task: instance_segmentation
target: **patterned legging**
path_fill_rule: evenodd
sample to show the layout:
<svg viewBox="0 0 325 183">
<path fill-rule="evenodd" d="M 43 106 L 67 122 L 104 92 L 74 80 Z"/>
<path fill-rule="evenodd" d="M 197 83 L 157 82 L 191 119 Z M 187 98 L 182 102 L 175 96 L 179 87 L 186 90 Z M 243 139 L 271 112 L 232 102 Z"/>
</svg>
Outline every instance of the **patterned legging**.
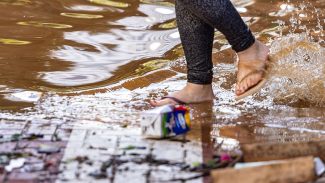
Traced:
<svg viewBox="0 0 325 183">
<path fill-rule="evenodd" d="M 176 17 L 181 39 L 187 62 L 188 74 L 188 82 L 196 84 L 211 84 L 213 76 L 212 67 L 213 69 L 212 60 L 212 50 L 214 34 L 214 30 L 215 28 L 225 35 L 226 38 L 236 52 L 242 51 L 250 47 L 255 41 L 255 39 L 250 30 L 244 22 L 230 0 L 176 0 Z"/>
</svg>

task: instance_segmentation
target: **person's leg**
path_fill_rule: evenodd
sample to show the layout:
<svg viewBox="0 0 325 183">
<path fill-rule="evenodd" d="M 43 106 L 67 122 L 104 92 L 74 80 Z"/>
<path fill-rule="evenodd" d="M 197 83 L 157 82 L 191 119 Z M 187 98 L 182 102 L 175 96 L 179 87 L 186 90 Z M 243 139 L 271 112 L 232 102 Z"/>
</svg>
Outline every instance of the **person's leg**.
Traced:
<svg viewBox="0 0 325 183">
<path fill-rule="evenodd" d="M 181 90 L 177 92 L 172 94 L 172 96 L 184 102 L 189 103 L 193 103 L 211 100 L 215 99 L 214 97 L 211 84 L 213 75 L 212 68 L 213 68 L 212 59 L 212 52 L 214 32 L 214 28 L 203 20 L 195 15 L 184 5 L 182 1 L 177 1 L 175 7 L 176 9 L 177 23 L 186 59 L 187 65 L 187 78 L 188 82 L 186 86 Z M 157 106 L 174 103 L 176 102 L 171 99 L 164 99 L 159 101 L 151 101 L 152 105 Z"/>
<path fill-rule="evenodd" d="M 258 83 L 263 77 L 263 73 L 259 73 L 253 74 L 248 77 L 242 81 L 242 79 L 257 68 L 264 68 L 268 55 L 269 49 L 265 45 L 258 41 L 256 41 L 250 30 L 244 22 L 230 0 L 178 0 L 183 2 L 183 5 L 201 19 L 208 23 L 217 29 L 224 34 L 226 38 L 231 45 L 233 49 L 237 52 L 239 59 L 237 78 L 238 83 L 236 87 L 236 94 L 241 95 L 252 86 Z"/>
<path fill-rule="evenodd" d="M 268 48 L 264 45 L 255 39 L 251 32 L 242 19 L 230 1 L 231 0 L 176 0 L 176 16 L 181 38 L 187 61 L 188 73 L 188 84 L 182 91 L 176 92 L 173 96 L 187 103 L 204 101 L 207 99 L 199 93 L 205 94 L 205 91 L 211 90 L 210 78 L 212 79 L 212 73 L 211 53 L 213 37 L 213 28 L 216 28 L 224 34 L 234 50 L 238 53 L 239 61 L 239 67 L 236 80 L 240 81 L 248 74 L 254 71 L 254 65 L 258 68 L 264 67 L 268 54 Z M 236 90 L 237 95 L 244 93 L 247 89 L 256 84 L 262 79 L 262 73 L 257 73 L 251 75 L 237 85 Z M 153 101 L 151 105 L 161 105 L 174 102 L 169 99 L 165 99 L 160 101 Z M 253 67 L 245 67 L 250 64 Z M 210 99 L 213 97 L 206 97 Z"/>
</svg>

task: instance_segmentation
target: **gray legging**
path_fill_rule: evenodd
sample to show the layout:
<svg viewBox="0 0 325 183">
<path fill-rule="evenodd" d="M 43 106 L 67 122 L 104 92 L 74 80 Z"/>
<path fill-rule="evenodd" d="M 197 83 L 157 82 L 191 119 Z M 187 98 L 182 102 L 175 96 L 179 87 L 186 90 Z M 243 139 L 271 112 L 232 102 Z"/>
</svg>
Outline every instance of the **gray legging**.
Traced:
<svg viewBox="0 0 325 183">
<path fill-rule="evenodd" d="M 176 17 L 181 39 L 187 62 L 188 74 L 188 82 L 196 84 L 211 84 L 213 76 L 212 67 L 213 69 L 212 58 L 212 52 L 214 33 L 214 28 L 215 28 L 224 34 L 226 38 L 236 52 L 242 51 L 248 48 L 255 42 L 255 38 L 234 7 L 230 0 L 176 0 Z"/>
</svg>

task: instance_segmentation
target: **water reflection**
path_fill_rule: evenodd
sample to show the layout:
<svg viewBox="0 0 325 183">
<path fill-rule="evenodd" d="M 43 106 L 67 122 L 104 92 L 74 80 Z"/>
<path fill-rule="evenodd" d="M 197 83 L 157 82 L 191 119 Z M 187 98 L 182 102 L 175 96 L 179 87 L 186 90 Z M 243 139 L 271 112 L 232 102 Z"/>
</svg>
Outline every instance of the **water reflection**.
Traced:
<svg viewBox="0 0 325 183">
<path fill-rule="evenodd" d="M 64 33 L 65 40 L 70 40 L 80 44 L 81 45 L 90 45 L 94 48 L 87 48 L 65 45 L 59 49 L 51 51 L 51 57 L 65 61 L 74 62 L 74 67 L 72 67 L 67 71 L 59 71 L 42 73 L 42 78 L 48 82 L 63 86 L 75 86 L 98 82 L 109 79 L 118 68 L 134 60 L 138 60 L 155 57 L 161 57 L 165 54 L 167 50 L 170 50 L 178 44 L 179 44 L 179 40 L 177 36 L 171 36 L 178 30 L 152 31 L 143 31 L 129 30 L 111 29 L 109 33 L 94 34 L 84 31 L 68 32 Z"/>
<path fill-rule="evenodd" d="M 120 67 L 132 61 L 164 56 L 163 55 L 168 51 L 180 43 L 177 28 L 165 30 L 147 30 L 155 25 L 161 23 L 171 20 L 175 18 L 173 7 L 168 7 L 146 4 L 140 4 L 137 10 L 141 12 L 142 16 L 130 16 L 115 20 L 110 20 L 107 24 L 123 27 L 118 29 L 111 28 L 104 32 L 75 31 L 63 33 L 64 40 L 70 41 L 70 44 L 61 46 L 57 49 L 51 51 L 51 57 L 63 61 L 72 62 L 72 66 L 66 71 L 61 71 L 41 72 L 40 77 L 47 82 L 60 86 L 79 86 L 107 80 L 114 75 L 114 72 Z"/>
</svg>

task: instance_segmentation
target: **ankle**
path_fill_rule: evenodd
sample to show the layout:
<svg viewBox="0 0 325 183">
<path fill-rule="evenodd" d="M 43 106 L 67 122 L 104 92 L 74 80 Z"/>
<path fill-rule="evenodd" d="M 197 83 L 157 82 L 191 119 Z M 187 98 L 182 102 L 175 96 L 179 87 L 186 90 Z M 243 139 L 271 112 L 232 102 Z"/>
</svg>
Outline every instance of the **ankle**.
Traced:
<svg viewBox="0 0 325 183">
<path fill-rule="evenodd" d="M 267 46 L 260 42 L 261 41 L 256 40 L 256 41 L 252 46 L 245 50 L 241 52 L 238 52 L 237 54 L 240 62 L 247 62 L 255 60 L 262 60 L 264 61 L 266 59 L 269 52 L 269 50 Z"/>
<path fill-rule="evenodd" d="M 197 91 L 195 90 L 199 91 L 212 89 L 212 85 L 210 84 L 203 84 L 205 85 L 201 84 L 197 84 L 191 83 L 188 82 L 185 88 L 189 90 Z"/>
<path fill-rule="evenodd" d="M 245 50 L 237 53 L 239 60 L 240 61 L 245 61 L 249 60 L 254 59 L 256 58 L 257 54 L 259 51 L 259 44 L 257 40 L 252 46 Z"/>
</svg>

